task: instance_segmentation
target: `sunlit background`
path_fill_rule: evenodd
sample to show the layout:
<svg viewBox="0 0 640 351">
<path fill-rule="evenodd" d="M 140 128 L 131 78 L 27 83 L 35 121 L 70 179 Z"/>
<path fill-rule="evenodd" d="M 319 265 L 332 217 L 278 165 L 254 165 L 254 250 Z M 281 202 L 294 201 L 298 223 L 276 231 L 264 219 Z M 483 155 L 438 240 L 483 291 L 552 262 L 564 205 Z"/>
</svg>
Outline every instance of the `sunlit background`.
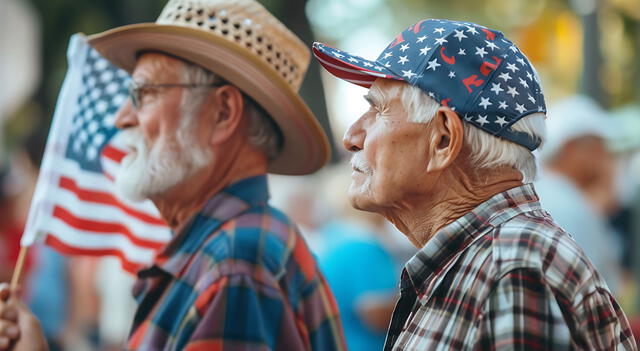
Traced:
<svg viewBox="0 0 640 351">
<path fill-rule="evenodd" d="M 640 177 L 637 152 L 640 145 L 640 0 L 307 0 L 263 0 L 262 3 L 306 42 L 320 41 L 374 60 L 397 33 L 424 18 L 443 18 L 475 22 L 504 32 L 530 59 L 540 74 L 548 106 L 577 92 L 589 96 L 605 108 L 611 123 L 621 126 L 619 136 L 610 142 L 624 165 L 618 188 L 623 214 L 612 215 L 611 220 L 622 229 L 622 260 L 626 283 L 618 296 L 629 316 L 637 316 L 639 295 L 636 284 L 640 279 L 640 262 L 635 254 L 640 247 L 640 203 L 637 190 Z M 70 35 L 77 32 L 91 34 L 124 24 L 154 21 L 164 5 L 164 0 L 0 0 L 0 122 L 2 126 L 0 157 L 3 173 L 11 174 L 3 184 L 4 208 L 12 208 L 1 217 L 12 225 L 1 228 L 6 242 L 10 231 L 18 233 L 28 207 L 34 174 L 47 133 L 62 80 L 66 71 L 66 49 Z M 305 232 L 319 232 L 320 223 L 329 221 L 344 210 L 344 189 L 349 181 L 342 178 L 349 171 L 340 162 L 347 154 L 341 147 L 341 138 L 347 128 L 366 108 L 365 89 L 334 79 L 313 61 L 301 93 L 334 141 L 333 166 L 317 175 L 298 179 L 275 177 L 272 190 L 274 202 L 289 210 Z M 77 337 L 86 330 L 66 328 L 59 338 L 66 349 L 118 348 L 118 342 L 101 343 L 96 335 Z M 93 278 L 96 264 L 84 262 L 68 274 Z M 10 277 L 13 254 L 4 252 L 2 279 Z M 91 306 L 100 306 L 95 295 L 77 297 Z M 316 234 L 308 234 L 312 248 L 325 246 Z M 394 238 L 391 245 L 401 236 L 384 224 L 384 231 Z M 116 340 L 124 333 L 116 327 L 112 338 Z M 115 323 L 94 318 L 92 324 Z M 126 313 L 113 318 L 127 320 Z M 67 340 L 88 340 L 74 344 Z M 0 251 L 9 251 L 7 243 Z"/>
</svg>

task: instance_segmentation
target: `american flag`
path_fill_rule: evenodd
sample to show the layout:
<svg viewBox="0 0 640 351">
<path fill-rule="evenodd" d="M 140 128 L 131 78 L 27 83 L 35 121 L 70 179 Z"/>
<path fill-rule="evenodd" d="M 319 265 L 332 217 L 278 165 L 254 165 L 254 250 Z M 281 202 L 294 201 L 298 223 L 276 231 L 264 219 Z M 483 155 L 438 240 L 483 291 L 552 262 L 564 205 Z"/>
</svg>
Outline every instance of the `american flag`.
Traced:
<svg viewBox="0 0 640 351">
<path fill-rule="evenodd" d="M 83 35 L 77 34 L 71 38 L 67 55 L 69 68 L 59 96 L 35 192 L 21 244 L 28 247 L 35 242 L 42 242 L 65 254 L 100 256 L 110 255 L 119 257 L 125 270 L 133 273 L 153 260 L 155 253 L 170 239 L 170 231 L 151 202 L 133 203 L 118 196 L 115 192 L 114 175 L 125 152 L 119 147 L 117 130 L 114 124 L 115 113 L 127 98 L 128 74 L 112 65 L 90 46 Z"/>
</svg>

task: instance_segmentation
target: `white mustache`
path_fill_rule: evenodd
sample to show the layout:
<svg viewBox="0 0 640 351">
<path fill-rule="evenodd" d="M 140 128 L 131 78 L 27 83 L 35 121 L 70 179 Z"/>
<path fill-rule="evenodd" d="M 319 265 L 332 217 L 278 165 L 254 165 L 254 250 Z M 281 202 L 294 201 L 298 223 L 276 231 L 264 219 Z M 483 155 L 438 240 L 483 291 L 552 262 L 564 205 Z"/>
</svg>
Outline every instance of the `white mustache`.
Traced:
<svg viewBox="0 0 640 351">
<path fill-rule="evenodd" d="M 372 174 L 372 169 L 365 159 L 364 160 L 363 153 L 359 152 L 353 155 L 350 161 L 350 164 L 352 168 L 363 173 L 368 174 Z"/>
<path fill-rule="evenodd" d="M 137 129 L 128 129 L 120 131 L 119 140 L 122 146 L 126 147 L 128 151 L 136 150 L 137 151 L 145 150 L 146 146 L 141 132 Z"/>
</svg>

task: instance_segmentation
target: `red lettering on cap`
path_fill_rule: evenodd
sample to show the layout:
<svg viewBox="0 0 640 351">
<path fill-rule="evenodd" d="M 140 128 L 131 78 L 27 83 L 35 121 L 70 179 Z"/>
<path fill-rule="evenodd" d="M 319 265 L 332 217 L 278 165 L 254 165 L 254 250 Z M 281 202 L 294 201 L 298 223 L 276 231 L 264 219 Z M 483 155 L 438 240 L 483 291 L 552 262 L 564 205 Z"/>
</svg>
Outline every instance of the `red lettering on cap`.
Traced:
<svg viewBox="0 0 640 351">
<path fill-rule="evenodd" d="M 420 21 L 414 25 L 413 30 L 413 32 L 417 34 L 418 32 L 419 34 L 419 32 L 421 28 L 420 28 L 422 23 L 426 21 L 427 20 L 422 20 Z"/>
<path fill-rule="evenodd" d="M 478 87 L 484 83 L 484 80 L 480 79 L 476 79 L 478 78 L 478 76 L 474 74 L 462 80 L 463 83 L 467 89 L 469 93 L 472 93 L 473 91 L 471 87 L 471 85 Z"/>
<path fill-rule="evenodd" d="M 484 76 L 488 76 L 491 71 L 495 70 L 500 63 L 503 60 L 495 56 L 492 56 L 492 58 L 495 62 L 496 63 L 491 63 L 488 61 L 484 61 L 480 67 L 480 71 Z"/>
<path fill-rule="evenodd" d="M 450 100 L 451 102 L 451 99 L 449 98 L 445 99 L 444 99 L 439 103 L 443 106 L 447 107 L 449 106 L 448 104 Z"/>
<path fill-rule="evenodd" d="M 485 28 L 480 29 L 486 34 L 486 39 L 489 40 L 494 40 L 495 38 L 495 33 Z"/>
<path fill-rule="evenodd" d="M 404 39 L 402 33 L 398 34 L 394 41 L 390 46 L 391 48 L 394 47 L 400 43 L 404 42 Z"/>
<path fill-rule="evenodd" d="M 442 59 L 447 63 L 452 65 L 455 64 L 455 56 L 448 57 L 444 54 L 445 46 L 441 47 L 440 52 Z"/>
</svg>

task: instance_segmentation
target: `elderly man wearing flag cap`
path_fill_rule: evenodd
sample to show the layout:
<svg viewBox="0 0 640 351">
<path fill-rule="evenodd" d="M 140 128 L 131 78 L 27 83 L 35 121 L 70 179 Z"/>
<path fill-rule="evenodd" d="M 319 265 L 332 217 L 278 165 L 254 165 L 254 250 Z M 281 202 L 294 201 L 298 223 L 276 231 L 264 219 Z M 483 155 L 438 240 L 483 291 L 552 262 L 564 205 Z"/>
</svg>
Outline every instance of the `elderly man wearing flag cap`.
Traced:
<svg viewBox="0 0 640 351">
<path fill-rule="evenodd" d="M 405 264 L 401 279 L 401 294 L 393 315 L 384 350 L 603 349 L 635 350 L 636 346 L 626 318 L 600 275 L 568 233 L 564 232 L 541 207 L 531 182 L 536 172 L 534 151 L 544 140 L 545 104 L 537 74 L 525 55 L 501 33 L 472 23 L 443 20 L 424 20 L 403 31 L 389 44 L 374 62 L 319 43 L 314 44 L 313 51 L 320 63 L 335 76 L 369 89 L 365 98 L 371 106 L 349 129 L 344 136 L 344 147 L 353 153 L 351 164 L 353 169 L 349 195 L 353 206 L 362 210 L 380 213 L 396 225 L 420 251 Z"/>
<path fill-rule="evenodd" d="M 268 205 L 267 172 L 294 175 L 312 173 L 328 161 L 328 142 L 316 119 L 297 93 L 310 59 L 310 52 L 297 37 L 254 0 L 170 0 L 155 23 L 128 25 L 89 37 L 89 43 L 113 63 L 132 74 L 131 97 L 118 112 L 115 124 L 121 128 L 130 150 L 115 180 L 122 194 L 133 199 L 151 199 L 174 232 L 172 239 L 150 267 L 139 272 L 134 294 L 139 303 L 126 349 L 135 350 L 345 350 L 345 345 L 335 301 L 306 244 L 293 223 L 282 213 Z M 31 314 L 3 289 L 0 304 L 0 349 L 11 347 L 33 350 L 44 348 Z"/>
</svg>

